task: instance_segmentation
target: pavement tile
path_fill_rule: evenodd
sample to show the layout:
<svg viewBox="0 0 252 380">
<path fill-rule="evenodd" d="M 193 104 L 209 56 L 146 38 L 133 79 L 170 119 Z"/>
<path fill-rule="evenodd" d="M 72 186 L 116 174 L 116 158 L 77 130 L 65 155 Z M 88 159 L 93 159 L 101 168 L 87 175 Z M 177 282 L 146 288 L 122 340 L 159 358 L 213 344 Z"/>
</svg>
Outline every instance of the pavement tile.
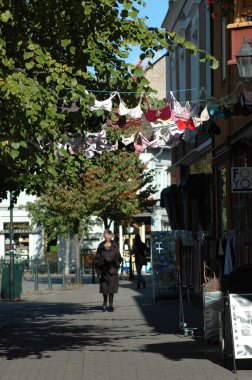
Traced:
<svg viewBox="0 0 252 380">
<path fill-rule="evenodd" d="M 98 292 L 98 284 L 86 284 L 81 288 L 63 290 L 59 281 L 52 292 L 45 291 L 38 294 L 31 292 L 24 295 L 22 302 L 13 303 L 0 301 L 0 379 L 11 380 L 125 380 L 131 379 L 142 380 L 247 380 L 252 379 L 252 370 L 240 370 L 237 375 L 224 368 L 218 346 L 210 345 L 203 341 L 196 341 L 189 337 L 184 337 L 178 327 L 178 300 L 166 300 L 153 304 L 150 287 L 144 291 L 137 291 L 129 281 L 121 281 L 119 293 L 115 298 L 116 312 L 104 314 L 101 310 L 101 296 Z M 202 316 L 199 309 L 187 304 L 185 311 L 193 326 L 202 327 Z"/>
</svg>

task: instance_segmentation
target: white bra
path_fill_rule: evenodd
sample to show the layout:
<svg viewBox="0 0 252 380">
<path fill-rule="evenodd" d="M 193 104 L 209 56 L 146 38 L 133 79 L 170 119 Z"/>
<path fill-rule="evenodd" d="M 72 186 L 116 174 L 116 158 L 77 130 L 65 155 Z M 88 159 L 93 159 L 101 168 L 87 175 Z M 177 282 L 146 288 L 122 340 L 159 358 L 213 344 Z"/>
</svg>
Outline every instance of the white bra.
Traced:
<svg viewBox="0 0 252 380">
<path fill-rule="evenodd" d="M 192 118 L 195 126 L 197 128 L 202 125 L 202 124 L 210 119 L 210 117 L 207 106 L 206 106 L 201 113 L 199 117 L 196 117 L 196 116 Z"/>
<path fill-rule="evenodd" d="M 112 93 L 110 97 L 107 99 L 103 101 L 101 101 L 95 100 L 94 103 L 90 108 L 91 111 L 95 111 L 101 109 L 106 111 L 111 112 L 112 110 L 113 105 L 112 100 L 116 95 L 117 93 L 115 92 L 113 93 Z"/>
<path fill-rule="evenodd" d="M 127 146 L 128 145 L 134 142 L 135 141 L 135 137 L 136 133 L 134 134 L 130 137 L 122 137 L 122 143 Z"/>
<path fill-rule="evenodd" d="M 127 115 L 134 119 L 138 119 L 142 117 L 143 113 L 142 109 L 141 111 L 141 106 L 143 94 L 141 94 L 140 100 L 138 105 L 134 108 L 128 109 L 126 105 L 118 93 L 119 99 L 120 99 L 119 110 L 119 115 L 122 116 Z"/>
</svg>

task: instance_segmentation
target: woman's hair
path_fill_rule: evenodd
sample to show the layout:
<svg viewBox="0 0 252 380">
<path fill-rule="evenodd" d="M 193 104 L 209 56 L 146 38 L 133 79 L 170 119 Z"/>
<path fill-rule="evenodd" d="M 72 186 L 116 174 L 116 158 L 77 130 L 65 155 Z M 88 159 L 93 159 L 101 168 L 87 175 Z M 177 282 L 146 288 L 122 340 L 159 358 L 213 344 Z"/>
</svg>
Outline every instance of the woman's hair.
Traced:
<svg viewBox="0 0 252 380">
<path fill-rule="evenodd" d="M 113 232 L 111 230 L 107 229 L 105 229 L 104 234 L 105 235 L 113 235 Z"/>
<path fill-rule="evenodd" d="M 135 239 L 135 244 L 138 244 L 142 242 L 141 239 L 140 235 L 138 234 L 136 234 Z"/>
</svg>

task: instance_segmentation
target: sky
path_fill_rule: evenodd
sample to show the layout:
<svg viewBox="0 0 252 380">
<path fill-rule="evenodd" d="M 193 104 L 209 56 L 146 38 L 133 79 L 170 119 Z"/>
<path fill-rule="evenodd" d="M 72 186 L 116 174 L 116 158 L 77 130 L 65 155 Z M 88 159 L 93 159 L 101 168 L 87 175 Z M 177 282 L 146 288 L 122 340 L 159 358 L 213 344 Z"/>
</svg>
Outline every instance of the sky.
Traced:
<svg viewBox="0 0 252 380">
<path fill-rule="evenodd" d="M 145 0 L 145 1 L 147 5 L 145 8 L 141 6 L 141 11 L 139 15 L 141 17 L 145 17 L 146 15 L 149 19 L 146 22 L 148 26 L 154 27 L 158 27 L 160 28 L 168 9 L 168 0 Z M 140 52 L 138 48 L 134 47 L 132 52 L 127 60 L 129 62 L 134 64 L 138 63 L 139 59 Z M 164 51 L 158 53 L 157 54 L 153 60 L 154 61 L 164 54 Z"/>
</svg>

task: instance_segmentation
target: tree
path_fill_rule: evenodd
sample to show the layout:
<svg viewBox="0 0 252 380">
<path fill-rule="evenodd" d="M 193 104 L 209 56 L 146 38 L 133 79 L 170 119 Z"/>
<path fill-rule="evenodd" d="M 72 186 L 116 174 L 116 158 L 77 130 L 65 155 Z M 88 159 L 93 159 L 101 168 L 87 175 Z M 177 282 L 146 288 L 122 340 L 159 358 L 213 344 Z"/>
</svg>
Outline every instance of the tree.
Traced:
<svg viewBox="0 0 252 380">
<path fill-rule="evenodd" d="M 110 228 L 112 222 L 120 223 L 128 220 L 139 212 L 145 208 L 149 208 L 155 204 L 155 201 L 150 198 L 156 191 L 152 184 L 153 180 L 153 173 L 147 170 L 136 154 L 131 154 L 127 152 L 121 152 L 116 154 L 111 153 L 98 157 L 93 160 L 91 165 L 82 176 L 84 188 L 84 191 L 89 195 L 89 199 L 92 199 L 92 205 L 93 213 L 102 219 L 106 228 Z"/>
<path fill-rule="evenodd" d="M 62 234 L 69 241 L 70 237 L 74 239 L 76 270 L 76 281 L 78 281 L 77 275 L 80 265 L 80 248 L 81 240 L 78 238 L 85 233 L 90 222 L 90 215 L 96 215 L 102 219 L 106 228 L 110 228 L 112 222 L 120 223 L 125 222 L 145 208 L 154 206 L 155 201 L 150 199 L 151 195 L 156 191 L 152 185 L 153 175 L 152 171 L 146 171 L 144 166 L 137 155 L 126 152 L 121 152 L 117 153 L 111 153 L 95 158 L 89 168 L 80 177 L 71 190 L 67 189 L 64 184 L 55 188 L 53 187 L 46 189 L 44 194 L 34 203 L 27 204 L 27 208 L 29 212 L 34 224 L 43 228 L 51 238 Z"/>
<path fill-rule="evenodd" d="M 76 274 L 76 282 L 78 283 L 79 279 L 78 275 L 80 268 L 80 246 L 81 242 L 79 239 L 80 230 L 85 231 L 85 227 L 89 224 L 89 218 L 91 210 L 90 205 L 87 200 L 81 193 L 81 187 L 80 182 L 77 182 L 72 190 L 68 190 L 63 186 L 53 187 L 49 187 L 46 191 L 36 202 L 27 204 L 26 207 L 34 225 L 42 227 L 47 234 L 49 238 L 54 238 L 60 235 L 66 239 L 66 246 L 65 269 L 67 276 L 69 273 L 69 268 L 70 240 L 73 239 L 75 252 Z"/>
<path fill-rule="evenodd" d="M 195 53 L 199 53 L 201 61 L 211 59 L 215 67 L 217 62 L 211 56 L 196 48 L 192 43 L 173 33 L 168 33 L 157 28 L 147 28 L 145 20 L 138 17 L 138 7 L 144 4 L 143 0 L 18 0 L 0 0 L 0 99 L 0 173 L 4 175 L 0 188 L 0 198 L 6 197 L 7 190 L 14 190 L 14 199 L 22 189 L 32 193 L 42 193 L 45 181 L 63 182 L 67 177 L 67 183 L 71 186 L 86 166 L 86 158 L 80 154 L 77 158 L 68 154 L 59 144 L 64 144 L 72 136 L 83 136 L 84 130 L 89 129 L 92 118 L 90 104 L 94 99 L 92 92 L 87 95 L 86 90 L 98 91 L 98 96 L 102 97 L 99 91 L 115 89 L 125 91 L 140 92 L 150 89 L 142 68 L 125 62 L 132 45 L 139 45 L 142 53 L 141 59 L 152 58 L 156 52 L 164 48 L 171 50 L 177 43 Z M 59 99 L 68 104 L 80 99 L 80 111 L 75 113 L 67 112 L 58 112 L 56 105 Z M 136 99 L 134 94 L 128 96 L 129 105 Z M 96 115 L 104 117 L 104 111 L 100 111 Z M 59 148 L 60 157 L 54 153 Z"/>
</svg>

